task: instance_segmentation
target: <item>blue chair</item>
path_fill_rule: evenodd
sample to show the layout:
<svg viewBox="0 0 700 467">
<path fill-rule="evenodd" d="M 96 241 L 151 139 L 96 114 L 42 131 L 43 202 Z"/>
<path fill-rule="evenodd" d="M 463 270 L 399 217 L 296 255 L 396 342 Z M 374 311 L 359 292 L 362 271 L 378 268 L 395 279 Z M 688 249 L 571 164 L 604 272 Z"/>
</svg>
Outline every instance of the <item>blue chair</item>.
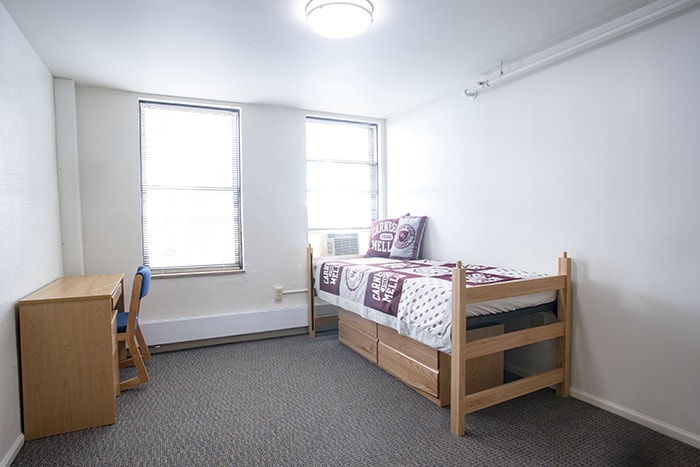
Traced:
<svg viewBox="0 0 700 467">
<path fill-rule="evenodd" d="M 148 294 L 151 280 L 151 272 L 148 267 L 141 265 L 137 270 L 134 279 L 130 304 L 128 312 L 119 312 L 116 317 L 117 337 L 119 348 L 119 368 L 135 366 L 136 370 L 136 376 L 120 382 L 120 391 L 132 388 L 149 380 L 144 362 L 152 358 L 140 327 L 138 318 L 141 300 Z M 129 351 L 128 357 L 126 351 L 127 347 Z"/>
</svg>

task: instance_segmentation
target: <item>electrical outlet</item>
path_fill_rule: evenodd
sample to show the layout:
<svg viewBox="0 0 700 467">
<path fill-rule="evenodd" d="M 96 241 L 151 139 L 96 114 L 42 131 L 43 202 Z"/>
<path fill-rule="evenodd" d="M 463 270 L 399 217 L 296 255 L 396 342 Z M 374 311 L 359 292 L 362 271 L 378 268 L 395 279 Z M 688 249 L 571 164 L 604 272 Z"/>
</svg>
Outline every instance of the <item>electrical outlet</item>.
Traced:
<svg viewBox="0 0 700 467">
<path fill-rule="evenodd" d="M 275 287 L 275 300 L 277 301 L 281 301 L 283 298 L 283 288 L 281 287 Z"/>
</svg>

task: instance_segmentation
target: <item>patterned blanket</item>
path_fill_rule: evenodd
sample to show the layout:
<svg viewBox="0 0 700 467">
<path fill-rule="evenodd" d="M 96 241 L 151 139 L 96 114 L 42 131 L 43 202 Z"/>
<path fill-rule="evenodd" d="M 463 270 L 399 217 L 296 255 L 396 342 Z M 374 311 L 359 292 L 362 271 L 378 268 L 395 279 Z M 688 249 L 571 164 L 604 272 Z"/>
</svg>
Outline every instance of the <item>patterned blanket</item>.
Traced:
<svg viewBox="0 0 700 467">
<path fill-rule="evenodd" d="M 335 260 L 319 262 L 316 284 L 318 296 L 325 301 L 361 315 L 366 318 L 395 329 L 401 334 L 409 336 L 429 346 L 449 353 L 450 343 L 452 295 L 451 286 L 451 270 L 455 267 L 455 263 L 427 260 L 404 261 L 381 258 L 360 258 L 351 260 Z M 545 276 L 541 274 L 512 269 L 471 264 L 464 265 L 467 286 L 472 286 Z M 499 313 L 549 302 L 554 299 L 553 294 L 547 293 L 483 303 L 470 308 L 470 316 Z"/>
</svg>

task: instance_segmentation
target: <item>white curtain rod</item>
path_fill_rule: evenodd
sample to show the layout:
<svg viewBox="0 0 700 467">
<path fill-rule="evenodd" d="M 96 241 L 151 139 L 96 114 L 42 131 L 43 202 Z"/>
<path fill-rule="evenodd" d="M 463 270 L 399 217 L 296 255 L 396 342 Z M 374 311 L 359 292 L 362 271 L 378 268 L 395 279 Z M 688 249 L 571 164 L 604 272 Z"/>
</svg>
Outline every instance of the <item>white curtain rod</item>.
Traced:
<svg viewBox="0 0 700 467">
<path fill-rule="evenodd" d="M 667 17 L 688 8 L 700 4 L 700 0 L 658 0 L 632 12 L 542 51 L 510 62 L 504 69 L 504 62 L 500 63 L 498 74 L 487 79 L 478 80 L 475 85 L 464 90 L 464 96 L 473 100 L 478 96 L 479 92 L 492 86 L 542 68 L 611 40 L 622 35 Z"/>
</svg>

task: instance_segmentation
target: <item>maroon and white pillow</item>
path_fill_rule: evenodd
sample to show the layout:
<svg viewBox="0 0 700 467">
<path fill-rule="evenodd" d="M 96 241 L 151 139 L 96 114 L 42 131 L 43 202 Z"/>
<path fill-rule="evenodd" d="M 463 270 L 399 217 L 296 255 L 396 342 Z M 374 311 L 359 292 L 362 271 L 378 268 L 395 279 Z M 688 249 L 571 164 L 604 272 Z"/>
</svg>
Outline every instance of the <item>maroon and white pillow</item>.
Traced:
<svg viewBox="0 0 700 467">
<path fill-rule="evenodd" d="M 413 260 L 419 258 L 420 248 L 424 231 L 427 223 L 427 216 L 402 216 L 399 220 L 390 251 L 389 257 L 393 259 L 398 259 Z"/>
<path fill-rule="evenodd" d="M 397 229 L 399 221 L 399 218 L 388 218 L 372 222 L 371 226 L 368 249 L 365 255 L 367 257 L 382 257 L 389 258 L 394 239 L 394 235 Z"/>
</svg>

